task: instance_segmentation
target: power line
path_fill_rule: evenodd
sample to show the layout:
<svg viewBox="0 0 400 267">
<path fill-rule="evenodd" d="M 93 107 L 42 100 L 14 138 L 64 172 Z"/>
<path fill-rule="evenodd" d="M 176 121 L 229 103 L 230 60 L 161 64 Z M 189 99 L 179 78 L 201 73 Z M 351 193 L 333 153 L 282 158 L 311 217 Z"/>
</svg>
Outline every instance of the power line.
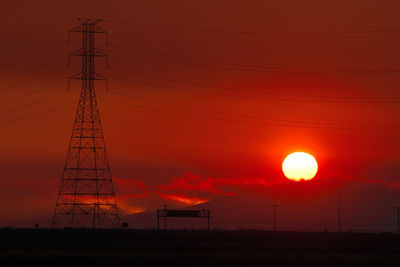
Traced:
<svg viewBox="0 0 400 267">
<path fill-rule="evenodd" d="M 6 91 L 12 89 L 22 86 L 36 80 L 38 80 L 49 75 L 56 73 L 65 69 L 67 68 L 65 67 L 63 67 L 52 71 L 50 71 L 42 75 L 37 76 L 28 80 L 12 86 L 5 87 L 0 89 L 0 93 L 2 91 Z"/>
<path fill-rule="evenodd" d="M 350 104 L 359 103 L 396 103 L 400 102 L 400 99 L 386 100 L 328 100 L 306 99 L 298 99 L 276 98 L 267 98 L 258 96 L 238 95 L 229 94 L 225 93 L 213 92 L 185 88 L 173 87 L 175 86 L 162 85 L 151 83 L 139 81 L 121 77 L 117 78 L 123 80 L 133 83 L 138 84 L 155 87 L 163 88 L 173 90 L 188 92 L 203 94 L 213 95 L 236 98 L 244 98 L 258 100 L 269 101 L 296 102 L 322 103 L 346 103 Z M 109 76 L 113 77 L 112 75 Z"/>
<path fill-rule="evenodd" d="M 6 113 L 9 112 L 24 108 L 28 107 L 34 104 L 42 102 L 51 98 L 57 96 L 66 92 L 67 91 L 62 91 L 54 94 L 49 95 L 39 99 L 33 101 L 19 106 L 4 110 L 1 110 L 0 113 L 1 115 Z"/>
<path fill-rule="evenodd" d="M 376 101 L 400 101 L 400 97 L 383 97 L 379 98 L 375 97 L 361 97 L 339 96 L 316 95 L 294 94 L 277 92 L 272 90 L 250 90 L 242 88 L 236 88 L 213 86 L 205 84 L 190 82 L 171 79 L 158 77 L 157 76 L 144 74 L 113 68 L 109 68 L 110 70 L 121 73 L 124 73 L 136 76 L 152 79 L 183 84 L 188 85 L 205 88 L 225 90 L 231 91 L 244 92 L 254 93 L 275 95 L 279 95 L 293 97 L 319 98 L 326 99 L 344 100 L 349 101 L 351 100 L 356 101 L 369 101 L 367 100 Z"/>
<path fill-rule="evenodd" d="M 400 29 L 383 29 L 365 30 L 343 31 L 331 31 L 309 32 L 277 32 L 255 31 L 249 31 L 227 30 L 212 29 L 200 28 L 178 27 L 171 26 L 157 25 L 138 23 L 134 23 L 112 20 L 104 19 L 103 22 L 130 26 L 163 30 L 184 31 L 190 32 L 207 33 L 229 34 L 256 35 L 261 35 L 273 37 L 296 36 L 323 36 L 346 35 L 360 35 L 369 34 L 392 33 L 396 33 L 400 32 Z"/>
<path fill-rule="evenodd" d="M 327 72 L 327 74 L 331 74 L 330 72 L 337 74 L 345 74 L 349 73 L 353 74 L 357 73 L 362 74 L 393 74 L 400 73 L 400 70 L 395 69 L 383 70 L 367 70 L 333 69 L 303 69 L 295 68 L 279 67 L 261 66 L 241 64 L 229 62 L 225 62 L 213 60 L 207 60 L 196 58 L 173 55 L 152 51 L 134 48 L 118 45 L 112 44 L 108 45 L 112 47 L 124 49 L 130 51 L 148 54 L 165 57 L 183 60 L 189 61 L 193 61 L 202 63 L 222 65 L 233 67 L 238 67 L 250 69 L 262 69 L 270 71 L 273 70 L 289 72 L 300 73 L 318 73 L 318 74 Z"/>
<path fill-rule="evenodd" d="M 268 69 L 246 68 L 244 67 L 240 68 L 228 67 L 212 65 L 204 65 L 174 61 L 147 57 L 138 56 L 126 53 L 104 50 L 108 53 L 131 57 L 136 59 L 153 61 L 170 64 L 181 65 L 193 67 L 197 68 L 214 69 L 232 71 L 257 72 L 262 73 L 285 74 L 292 74 L 297 75 L 301 74 L 322 75 L 376 75 L 381 75 L 396 74 L 400 73 L 400 70 L 388 70 L 378 71 L 380 70 L 372 71 L 361 71 L 357 70 L 351 71 L 331 71 L 331 72 L 323 70 L 308 71 L 294 70 L 296 69 L 290 70 Z"/>
<path fill-rule="evenodd" d="M 365 128 L 349 127 L 332 127 L 310 126 L 299 126 L 280 124 L 272 123 L 250 122 L 252 121 L 236 120 L 232 119 L 220 118 L 213 117 L 201 115 L 181 112 L 168 110 L 140 105 L 123 102 L 107 98 L 102 97 L 105 101 L 131 106 L 136 108 L 155 111 L 160 112 L 189 117 L 193 117 L 203 119 L 236 123 L 254 125 L 271 127 L 290 128 L 302 128 L 311 129 L 334 130 L 366 130 Z M 399 129 L 392 129 L 374 128 L 369 130 L 388 130 L 393 131 Z"/>
<path fill-rule="evenodd" d="M 191 107 L 182 105 L 178 105 L 160 101 L 145 99 L 146 98 L 137 97 L 117 92 L 111 90 L 111 93 L 122 96 L 127 97 L 141 101 L 158 104 L 179 108 L 210 113 L 221 115 L 225 115 L 245 118 L 248 119 L 264 120 L 269 121 L 284 122 L 300 124 L 322 125 L 333 126 L 344 126 L 360 128 L 366 128 L 366 129 L 370 128 L 374 129 L 379 128 L 400 128 L 400 125 L 374 125 L 356 124 L 334 123 L 325 123 L 319 122 L 303 121 L 287 120 L 283 119 L 269 118 L 259 116 L 255 116 L 233 113 L 216 111 L 212 110 L 202 109 L 204 108 Z"/>
<path fill-rule="evenodd" d="M 63 84 L 65 84 L 65 82 L 61 82 L 47 87 L 44 87 L 40 89 L 32 91 L 22 95 L 11 97 L 6 99 L 0 100 L 0 103 L 2 103 L 15 100 L 21 98 L 35 94 L 49 89 L 54 88 Z"/>
<path fill-rule="evenodd" d="M 67 60 L 64 58 L 52 62 L 52 63 L 36 67 L 29 70 L 17 73 L 14 73 L 4 77 L 0 78 L 0 82 L 1 81 L 17 76 L 24 75 L 28 73 L 32 72 L 49 67 L 57 64 L 61 62 L 65 62 Z"/>
<path fill-rule="evenodd" d="M 68 102 L 68 103 L 51 108 L 46 110 L 35 113 L 30 115 L 24 116 L 14 119 L 6 121 L 0 122 L 0 125 L 4 125 L 12 123 L 18 121 L 27 119 L 51 112 L 65 107 L 73 103 L 74 102 Z"/>
<path fill-rule="evenodd" d="M 36 54 L 23 58 L 8 64 L 1 66 L 0 69 L 1 70 L 8 67 L 19 64 L 21 63 L 29 60 L 43 55 L 53 51 L 68 44 L 69 43 L 64 43 L 59 45 L 58 45 L 45 50 Z"/>
</svg>

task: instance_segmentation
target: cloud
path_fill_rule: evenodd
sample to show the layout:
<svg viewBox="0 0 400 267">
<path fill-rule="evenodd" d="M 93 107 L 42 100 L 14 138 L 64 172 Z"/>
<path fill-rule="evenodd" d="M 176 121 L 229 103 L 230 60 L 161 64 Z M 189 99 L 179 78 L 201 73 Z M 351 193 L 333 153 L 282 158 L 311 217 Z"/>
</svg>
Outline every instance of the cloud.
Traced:
<svg viewBox="0 0 400 267">
<path fill-rule="evenodd" d="M 173 177 L 170 182 L 165 185 L 159 185 L 155 187 L 155 193 L 164 199 L 176 202 L 176 203 L 190 205 L 195 205 L 207 202 L 214 199 L 218 196 L 229 197 L 235 196 L 244 190 L 247 191 L 256 191 L 261 189 L 270 188 L 280 183 L 278 179 L 256 178 L 245 178 L 241 177 L 237 178 L 218 178 L 210 176 L 203 176 L 191 173 L 192 172 L 186 172 L 180 177 Z"/>
<path fill-rule="evenodd" d="M 146 210 L 145 208 L 134 205 L 127 202 L 126 198 L 122 198 L 118 196 L 117 195 L 117 200 L 118 210 L 124 214 L 126 214 L 130 215 L 145 212 Z"/>
<path fill-rule="evenodd" d="M 219 197 L 230 197 L 247 192 L 253 194 L 258 192 L 263 194 L 267 193 L 285 197 L 289 197 L 293 194 L 300 194 L 313 196 L 318 193 L 323 193 L 327 190 L 336 190 L 337 185 L 341 185 L 349 182 L 384 186 L 391 190 L 400 190 L 400 182 L 383 179 L 368 179 L 342 175 L 338 174 L 319 175 L 316 179 L 310 181 L 298 183 L 290 181 L 282 177 L 249 178 L 237 177 L 220 178 L 209 176 L 203 176 L 189 172 L 185 172 L 182 176 L 174 177 L 165 183 L 154 186 L 150 186 L 140 180 L 115 177 L 113 179 L 116 184 L 116 194 L 119 210 L 124 214 L 133 214 L 155 209 L 167 201 L 172 206 L 175 204 L 179 207 L 198 205 L 215 199 Z M 34 203 L 45 212 L 52 209 L 57 196 L 58 184 L 54 179 L 36 179 L 18 178 L 11 184 L 5 184 L 8 192 L 20 191 L 25 197 L 17 205 L 27 205 L 27 203 Z"/>
<path fill-rule="evenodd" d="M 347 181 L 359 183 L 376 184 L 383 185 L 392 190 L 400 190 L 400 182 L 389 182 L 382 179 L 365 179 L 337 174 L 321 175 L 311 181 L 297 182 L 290 181 L 282 177 L 260 178 L 248 178 L 240 177 L 218 178 L 210 176 L 202 176 L 189 172 L 185 172 L 181 177 L 174 177 L 167 183 L 150 187 L 140 180 L 132 179 L 123 179 L 116 177 L 112 179 L 118 184 L 117 197 L 119 208 L 125 213 L 132 214 L 146 211 L 153 206 L 159 205 L 160 199 L 174 203 L 179 206 L 191 206 L 201 204 L 214 199 L 218 196 L 230 197 L 245 192 L 268 192 L 272 194 L 284 195 L 297 194 L 312 195 L 317 192 L 322 193 L 326 190 L 334 190 L 335 185 L 344 183 Z"/>
<path fill-rule="evenodd" d="M 226 192 L 219 188 L 219 184 L 222 184 L 216 178 L 208 177 L 205 178 L 199 175 L 194 174 L 189 172 L 185 172 L 182 177 L 174 177 L 171 182 L 167 185 L 160 185 L 156 187 L 159 192 L 168 192 L 173 191 L 186 192 L 190 191 L 195 192 L 204 192 L 213 194 L 218 195 L 224 195 L 229 196 L 234 195 L 234 193 Z"/>
<path fill-rule="evenodd" d="M 119 193 L 118 194 L 119 199 L 134 198 L 138 198 L 147 197 L 151 193 L 147 186 L 144 182 L 138 180 L 132 179 L 123 179 L 116 177 L 113 178 L 117 185 L 116 191 Z"/>
<path fill-rule="evenodd" d="M 157 192 L 158 195 L 163 198 L 167 200 L 169 200 L 183 204 L 190 206 L 197 205 L 204 203 L 209 201 L 209 199 L 194 196 L 190 196 L 183 194 L 173 194 L 175 193 L 168 194 Z"/>
<path fill-rule="evenodd" d="M 216 195 L 233 196 L 237 194 L 235 188 L 248 188 L 271 187 L 281 183 L 278 179 L 256 178 L 245 178 L 241 177 L 235 178 L 217 178 L 209 176 L 205 177 L 191 173 L 192 172 L 186 172 L 180 177 L 174 177 L 171 182 L 167 185 L 161 185 L 157 186 L 157 190 L 163 192 L 167 191 L 168 192 L 201 192 Z"/>
<path fill-rule="evenodd" d="M 390 189 L 395 190 L 400 190 L 400 182 L 389 182 L 382 179 L 364 179 L 355 177 L 339 175 L 337 174 L 335 175 L 331 175 L 331 177 L 339 178 L 345 180 L 362 183 L 373 184 L 381 184 L 385 186 Z"/>
</svg>

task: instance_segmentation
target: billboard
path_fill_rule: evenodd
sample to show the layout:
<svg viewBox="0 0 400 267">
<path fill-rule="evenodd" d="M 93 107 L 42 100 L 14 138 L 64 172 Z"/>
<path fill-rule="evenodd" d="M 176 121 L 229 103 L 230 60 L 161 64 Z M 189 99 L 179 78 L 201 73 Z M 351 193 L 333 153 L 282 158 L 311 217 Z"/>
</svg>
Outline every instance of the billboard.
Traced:
<svg viewBox="0 0 400 267">
<path fill-rule="evenodd" d="M 169 217 L 202 217 L 200 213 L 200 210 L 166 210 L 166 216 Z"/>
</svg>

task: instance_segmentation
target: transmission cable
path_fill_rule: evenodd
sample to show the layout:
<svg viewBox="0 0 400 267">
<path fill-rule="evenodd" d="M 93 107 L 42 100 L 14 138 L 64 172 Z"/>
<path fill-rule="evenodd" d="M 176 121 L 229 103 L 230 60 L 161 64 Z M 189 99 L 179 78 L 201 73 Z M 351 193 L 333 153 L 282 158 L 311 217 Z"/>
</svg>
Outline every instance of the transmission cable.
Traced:
<svg viewBox="0 0 400 267">
<path fill-rule="evenodd" d="M 188 92 L 203 94 L 220 96 L 227 97 L 238 98 L 242 98 L 266 101 L 296 102 L 321 103 L 348 103 L 346 104 L 362 103 L 366 104 L 373 103 L 396 103 L 400 102 L 400 99 L 384 100 L 333 100 L 299 99 L 272 98 L 258 97 L 260 96 L 236 95 L 224 93 L 214 92 L 184 88 L 177 87 L 165 85 L 162 85 L 134 80 L 126 78 L 109 75 L 111 77 L 137 84 L 168 89 L 172 90 Z"/>
<path fill-rule="evenodd" d="M 321 70 L 311 71 L 306 71 L 294 70 L 290 71 L 288 70 L 268 69 L 246 68 L 245 67 L 241 68 L 228 67 L 212 65 L 203 65 L 191 63 L 180 62 L 163 59 L 154 58 L 148 57 L 138 56 L 126 53 L 107 50 L 105 52 L 112 54 L 120 55 L 126 57 L 126 56 L 141 60 L 147 61 L 154 61 L 169 64 L 181 65 L 193 67 L 197 68 L 214 69 L 232 71 L 257 72 L 262 73 L 285 74 L 292 74 L 297 75 L 301 74 L 322 75 L 358 75 L 381 75 L 396 74 L 400 73 L 400 70 L 364 71 L 355 70 L 353 71 L 332 71 L 330 72 Z"/>
<path fill-rule="evenodd" d="M 28 80 L 15 85 L 9 86 L 8 87 L 0 88 L 0 92 L 5 91 L 19 87 L 29 83 L 33 81 L 38 80 L 42 78 L 50 75 L 61 71 L 65 69 L 66 69 L 65 65 L 64 67 L 56 69 L 57 70 L 50 71 L 46 73 L 32 78 Z"/>
<path fill-rule="evenodd" d="M 57 96 L 61 94 L 66 93 L 66 91 L 61 91 L 41 98 L 30 102 L 19 106 L 4 110 L 0 110 L 0 115 L 20 109 L 28 107 L 34 104 L 42 102 L 51 98 Z"/>
<path fill-rule="evenodd" d="M 53 51 L 64 46 L 68 45 L 68 43 L 66 42 L 64 43 L 63 43 L 54 47 L 52 47 L 36 54 L 29 56 L 5 65 L 1 66 L 0 69 L 1 70 L 8 67 L 15 65 L 43 55 Z"/>
<path fill-rule="evenodd" d="M 29 92 L 25 94 L 12 97 L 6 99 L 0 100 L 0 103 L 2 103 L 15 100 L 18 99 L 38 93 L 39 93 L 46 90 L 54 88 L 63 84 L 65 84 L 65 82 L 61 82 L 47 87 L 44 87 L 40 89 Z"/>
<path fill-rule="evenodd" d="M 13 119 L 6 121 L 0 122 L 0 125 L 10 124 L 11 123 L 22 120 L 28 119 L 34 117 L 51 112 L 65 107 L 74 103 L 72 100 L 71 102 L 48 109 L 35 113 L 25 116 L 20 117 L 15 119 Z"/>
<path fill-rule="evenodd" d="M 254 116 L 242 114 L 233 113 L 225 112 L 210 110 L 205 109 L 196 107 L 191 107 L 183 105 L 173 104 L 166 102 L 156 100 L 152 100 L 140 97 L 137 97 L 122 93 L 113 91 L 110 93 L 114 94 L 134 99 L 141 101 L 169 106 L 177 108 L 185 109 L 204 112 L 216 114 L 221 115 L 225 115 L 245 118 L 248 119 L 264 120 L 268 121 L 285 122 L 300 124 L 322 125 L 335 126 L 345 126 L 361 128 L 373 128 L 371 129 L 380 128 L 400 128 L 400 125 L 375 125 L 357 124 L 335 123 L 329 123 L 306 121 L 300 121 L 280 119 L 263 117 L 259 116 Z"/>
<path fill-rule="evenodd" d="M 109 46 L 136 52 L 177 59 L 197 62 L 209 64 L 213 64 L 245 68 L 250 69 L 278 70 L 288 72 L 305 72 L 318 73 L 323 72 L 328 74 L 331 72 L 337 74 L 357 73 L 362 74 L 385 74 L 400 73 L 400 70 L 395 69 L 383 70 L 363 70 L 329 69 L 303 69 L 295 68 L 279 67 L 261 66 L 240 64 L 236 63 L 226 62 L 211 60 L 207 60 L 196 58 L 173 55 L 152 51 L 134 48 L 118 45 L 113 44 L 109 44 Z"/>
<path fill-rule="evenodd" d="M 124 70 L 110 67 L 109 69 L 116 72 L 128 74 L 140 77 L 177 83 L 199 87 L 205 88 L 225 90 L 231 91 L 244 92 L 265 94 L 278 95 L 293 97 L 319 98 L 325 99 L 348 100 L 363 101 L 367 100 L 382 101 L 400 101 L 400 97 L 379 97 L 381 98 L 373 97 L 362 97 L 340 96 L 314 95 L 297 94 L 277 92 L 273 90 L 252 90 L 226 87 L 212 86 L 210 85 L 191 82 L 177 80 L 158 77 L 153 75 L 150 75 L 134 72 Z"/>
<path fill-rule="evenodd" d="M 149 110 L 166 113 L 183 116 L 204 119 L 227 122 L 244 124 L 270 127 L 291 128 L 319 129 L 326 130 L 366 130 L 365 128 L 349 127 L 332 127 L 310 126 L 299 126 L 280 124 L 255 122 L 239 120 L 220 118 L 214 117 L 195 114 L 186 113 L 182 112 L 174 111 L 146 106 L 129 103 L 124 102 L 111 99 L 103 97 L 99 97 L 102 99 L 109 102 L 130 106 L 141 109 Z M 367 130 L 391 131 L 397 131 L 396 127 L 392 129 L 376 128 L 372 128 Z"/>
<path fill-rule="evenodd" d="M 371 34 L 392 33 L 396 33 L 400 32 L 400 29 L 395 28 L 391 29 L 381 29 L 365 30 L 343 31 L 331 31 L 309 32 L 282 32 L 284 31 L 277 32 L 255 31 L 249 31 L 227 30 L 212 29 L 200 28 L 178 27 L 161 25 L 157 25 L 138 23 L 133 23 L 106 19 L 102 19 L 103 22 L 144 28 L 159 29 L 163 30 L 184 31 L 191 32 L 208 33 L 231 34 L 253 35 L 276 36 L 276 37 L 283 36 L 318 36 L 341 35 L 358 35 Z"/>
<path fill-rule="evenodd" d="M 44 65 L 33 68 L 29 70 L 17 73 L 14 73 L 4 77 L 0 78 L 0 81 L 2 81 L 13 77 L 16 76 L 24 75 L 28 73 L 32 72 L 49 67 L 57 64 L 61 62 L 66 62 L 66 60 L 67 59 L 64 58 L 54 61 L 51 63 Z"/>
</svg>

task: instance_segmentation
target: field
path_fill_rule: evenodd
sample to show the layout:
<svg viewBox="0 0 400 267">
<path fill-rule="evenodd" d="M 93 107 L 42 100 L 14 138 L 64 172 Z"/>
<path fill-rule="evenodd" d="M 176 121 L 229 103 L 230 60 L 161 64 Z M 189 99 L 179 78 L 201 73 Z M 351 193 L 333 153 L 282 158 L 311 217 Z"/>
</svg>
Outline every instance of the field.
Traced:
<svg viewBox="0 0 400 267">
<path fill-rule="evenodd" d="M 376 266 L 400 266 L 400 236 L 395 234 L 339 233 L 274 232 L 251 231 L 221 231 L 217 232 L 195 231 L 175 231 L 161 232 L 141 230 L 95 230 L 81 229 L 77 230 L 67 229 L 14 229 L 10 230 L 2 229 L 0 233 L 0 266 L 152 266 L 302 266 Z"/>
</svg>

